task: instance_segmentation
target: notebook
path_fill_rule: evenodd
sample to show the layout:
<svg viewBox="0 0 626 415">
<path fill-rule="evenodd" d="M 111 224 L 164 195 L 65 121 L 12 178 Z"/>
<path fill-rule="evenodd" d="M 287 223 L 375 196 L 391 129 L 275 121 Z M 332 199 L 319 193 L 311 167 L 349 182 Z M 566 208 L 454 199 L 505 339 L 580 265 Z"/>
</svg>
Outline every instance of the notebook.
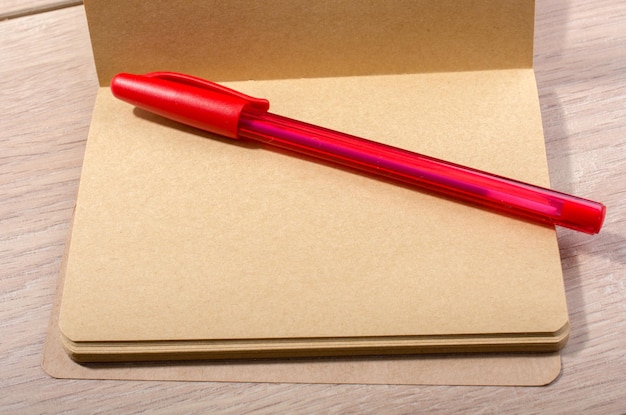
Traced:
<svg viewBox="0 0 626 415">
<path fill-rule="evenodd" d="M 268 98 L 276 113 L 543 186 L 549 185 L 539 106 L 532 64 L 532 1 L 506 5 L 491 1 L 478 2 L 476 7 L 450 18 L 453 2 L 420 2 L 404 7 L 315 4 L 281 1 L 261 19 L 243 2 L 230 2 L 228 14 L 215 2 L 174 2 L 167 16 L 159 3 L 145 12 L 130 6 L 124 15 L 138 24 L 124 26 L 115 2 L 86 2 L 100 85 L 88 140 L 69 248 L 59 323 L 64 348 L 73 359 L 82 362 L 444 353 L 455 352 L 556 351 L 566 343 L 569 327 L 555 229 L 530 223 L 341 168 L 250 143 L 230 141 L 153 116 L 114 99 L 107 85 L 115 71 L 177 70 L 219 81 L 253 96 Z M 168 41 L 147 56 L 132 53 L 155 18 Z M 206 33 L 193 31 L 196 14 L 212 20 L 210 46 L 200 46 Z M 281 46 L 260 57 L 256 46 L 245 47 L 256 37 L 265 47 L 287 32 Z M 220 30 L 236 22 L 246 28 L 245 35 L 219 36 Z M 410 17 L 424 19 L 424 25 L 405 25 Z M 181 33 L 169 30 L 175 21 L 181 27 Z M 345 55 L 327 55 L 341 49 Z"/>
</svg>

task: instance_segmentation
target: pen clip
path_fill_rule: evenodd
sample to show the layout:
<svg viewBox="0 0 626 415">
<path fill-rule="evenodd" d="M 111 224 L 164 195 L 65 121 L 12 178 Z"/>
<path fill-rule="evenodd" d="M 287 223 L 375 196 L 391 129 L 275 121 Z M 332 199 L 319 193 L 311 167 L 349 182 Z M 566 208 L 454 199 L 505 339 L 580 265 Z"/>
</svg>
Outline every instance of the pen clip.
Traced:
<svg viewBox="0 0 626 415">
<path fill-rule="evenodd" d="M 164 72 L 153 72 L 143 75 L 144 77 L 156 78 L 190 86 L 238 98 L 247 101 L 249 107 L 256 110 L 263 111 L 268 111 L 270 104 L 267 99 L 259 98 L 255 98 L 224 86 L 204 79 L 180 73 L 172 72 Z"/>
</svg>

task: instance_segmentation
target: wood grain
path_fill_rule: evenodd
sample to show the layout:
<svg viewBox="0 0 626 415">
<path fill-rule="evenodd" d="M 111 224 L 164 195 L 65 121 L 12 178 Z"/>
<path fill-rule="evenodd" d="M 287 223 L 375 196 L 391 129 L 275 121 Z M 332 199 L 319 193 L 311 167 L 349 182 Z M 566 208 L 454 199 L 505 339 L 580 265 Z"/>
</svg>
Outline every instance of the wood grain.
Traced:
<svg viewBox="0 0 626 415">
<path fill-rule="evenodd" d="M 82 0 L 25 0 L 4 0 L 0 6 L 0 21 L 7 19 L 11 19 L 26 16 L 47 12 L 69 7 L 77 6 L 83 4 Z"/>
<path fill-rule="evenodd" d="M 532 388 L 256 384 L 81 381 L 50 379 L 39 366 L 56 279 L 78 184 L 82 156 L 97 85 L 83 9 L 74 7 L 1 21 L 0 30 L 0 198 L 0 407 L 4 413 L 351 413 L 562 413 L 617 414 L 626 412 L 626 274 L 626 205 L 623 198 L 626 164 L 626 4 L 620 0 L 567 1 L 545 0 L 537 2 L 535 62 L 553 187 L 605 202 L 609 211 L 603 233 L 593 237 L 559 229 L 559 237 L 573 335 L 563 352 L 563 372 L 559 379 L 548 387 Z"/>
</svg>

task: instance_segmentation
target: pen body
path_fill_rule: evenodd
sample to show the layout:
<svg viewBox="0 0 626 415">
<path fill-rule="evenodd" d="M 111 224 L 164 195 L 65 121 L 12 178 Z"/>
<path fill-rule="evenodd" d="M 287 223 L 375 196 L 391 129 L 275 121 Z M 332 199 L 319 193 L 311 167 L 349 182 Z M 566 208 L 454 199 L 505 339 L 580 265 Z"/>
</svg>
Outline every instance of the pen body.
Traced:
<svg viewBox="0 0 626 415">
<path fill-rule="evenodd" d="M 269 102 L 264 99 L 254 98 L 215 83 L 188 75 L 169 72 L 156 72 L 147 75 L 117 74 L 111 82 L 111 90 L 115 96 L 139 107 L 177 121 L 230 138 L 246 138 L 347 166 L 373 174 L 385 177 L 502 212 L 535 221 L 566 227 L 591 234 L 599 232 L 605 216 L 605 207 L 599 203 L 513 180 L 350 135 L 269 113 Z"/>
<path fill-rule="evenodd" d="M 599 203 L 488 173 L 343 133 L 266 112 L 244 110 L 240 116 L 238 133 L 239 137 L 251 139 L 285 149 L 336 163 L 438 193 L 479 205 L 508 214 L 523 217 L 530 220 L 566 227 L 591 234 L 599 232 L 605 215 L 605 207 Z"/>
</svg>

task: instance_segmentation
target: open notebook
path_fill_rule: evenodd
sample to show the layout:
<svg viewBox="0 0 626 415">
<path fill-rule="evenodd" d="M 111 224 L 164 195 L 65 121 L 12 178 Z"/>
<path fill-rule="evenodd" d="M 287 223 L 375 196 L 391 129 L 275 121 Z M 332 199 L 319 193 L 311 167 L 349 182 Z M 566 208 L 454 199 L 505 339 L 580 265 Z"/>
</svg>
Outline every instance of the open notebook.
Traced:
<svg viewBox="0 0 626 415">
<path fill-rule="evenodd" d="M 185 48 L 191 28 L 172 40 L 163 50 L 144 59 L 133 57 L 131 43 L 104 42 L 111 33 L 130 31 L 121 38 L 141 39 L 146 22 L 158 18 L 199 25 L 191 16 L 194 9 L 219 27 L 231 25 L 231 13 L 210 14 L 205 2 L 174 2 L 169 16 L 129 9 L 126 14 L 140 23 L 129 28 L 110 20 L 118 2 L 87 2 L 92 40 L 101 82 L 86 150 L 68 256 L 59 323 L 65 349 L 76 361 L 115 361 L 417 353 L 468 351 L 556 351 L 565 344 L 569 329 L 555 230 L 310 160 L 248 143 L 229 141 L 149 115 L 113 98 L 106 84 L 117 71 L 177 70 L 218 81 L 253 96 L 269 98 L 273 112 L 543 186 L 549 183 L 532 58 L 532 1 L 507 5 L 485 0 L 462 16 L 448 17 L 454 2 L 417 2 L 408 9 L 381 3 L 363 7 L 345 5 L 327 16 L 329 5 L 279 1 L 262 22 L 254 14 L 239 13 L 251 38 L 267 29 L 262 26 L 290 10 L 308 11 L 287 20 L 292 35 L 268 64 L 242 39 L 211 39 L 219 59 L 205 56 L 204 66 Z M 306 37 L 311 18 L 330 30 L 333 17 L 345 22 L 340 38 L 312 41 L 314 45 L 288 45 Z M 398 50 L 371 47 L 383 33 Z M 339 41 L 347 52 L 341 59 L 327 54 Z M 232 63 L 231 49 L 239 50 L 238 62 L 257 62 L 257 68 Z M 280 53 L 308 60 L 287 65 Z M 407 13 L 428 23 L 406 26 Z M 411 44 L 423 60 L 406 59 Z M 230 9 L 247 10 L 244 2 L 231 2 Z M 318 30 L 314 36 L 338 36 L 329 30 Z M 201 34 L 192 43 L 203 52 Z M 382 15 L 385 25 L 367 20 Z M 170 30 L 163 21 L 159 30 Z"/>
</svg>

